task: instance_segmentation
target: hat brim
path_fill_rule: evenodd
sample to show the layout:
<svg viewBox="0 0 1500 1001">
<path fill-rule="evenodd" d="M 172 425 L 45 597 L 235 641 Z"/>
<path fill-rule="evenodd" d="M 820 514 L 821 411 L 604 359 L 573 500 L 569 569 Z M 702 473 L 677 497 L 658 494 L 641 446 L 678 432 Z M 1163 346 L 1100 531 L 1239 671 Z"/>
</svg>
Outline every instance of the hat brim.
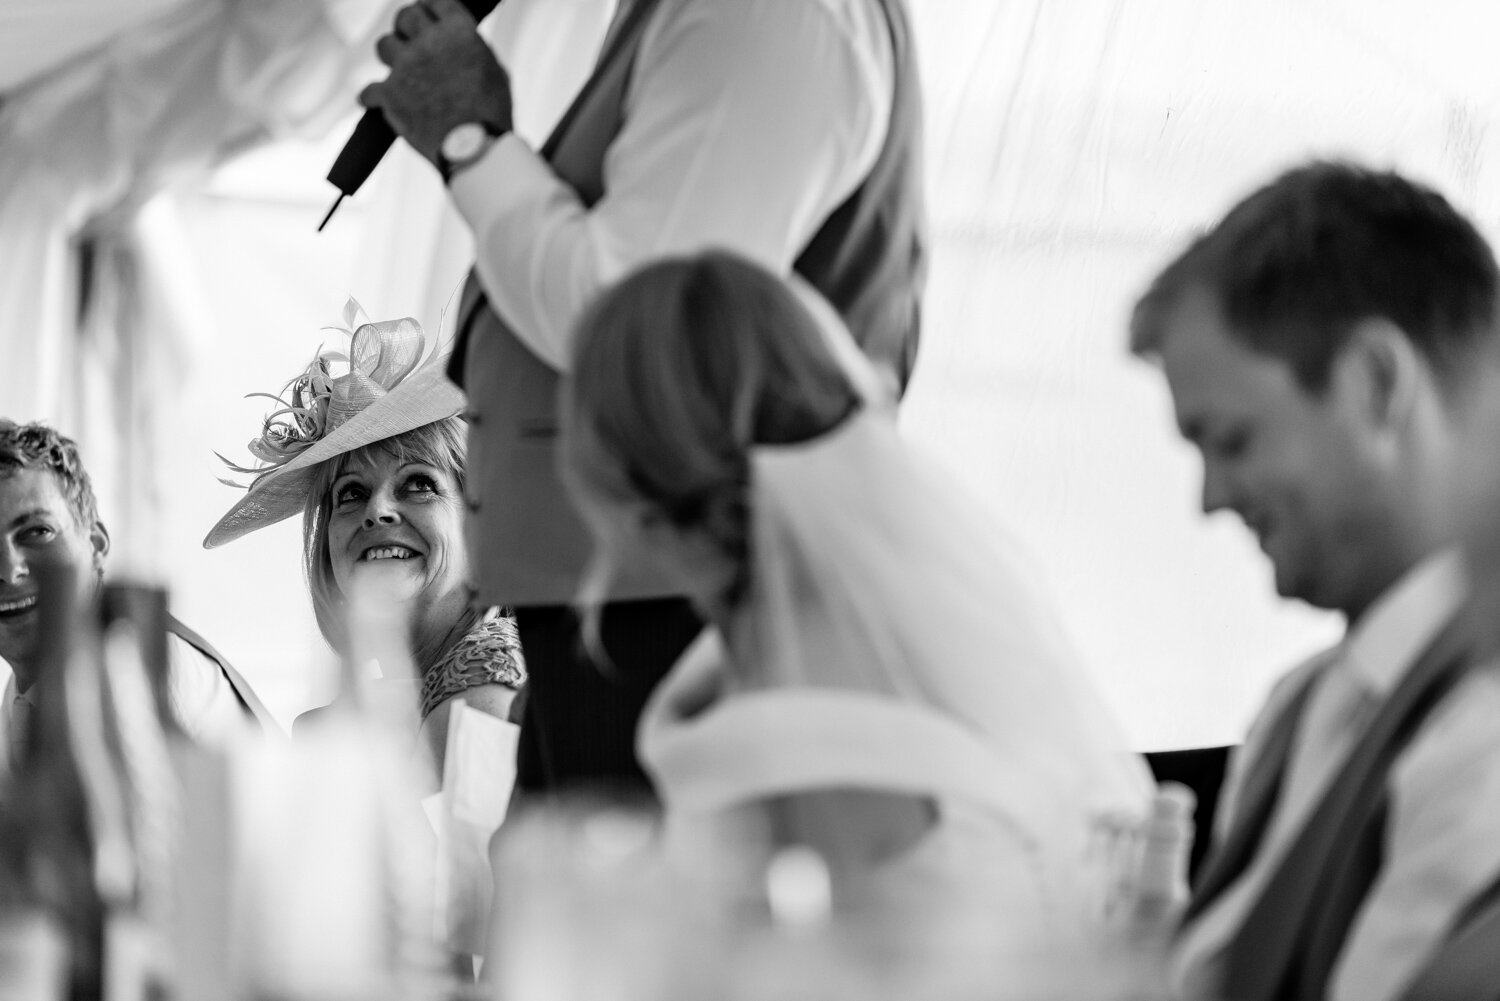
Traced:
<svg viewBox="0 0 1500 1001">
<path fill-rule="evenodd" d="M 461 413 L 467 404 L 464 392 L 446 378 L 444 357 L 425 363 L 383 396 L 286 463 L 258 475 L 244 495 L 212 528 L 202 543 L 207 550 L 304 512 L 313 475 L 321 464 L 340 455 Z"/>
</svg>

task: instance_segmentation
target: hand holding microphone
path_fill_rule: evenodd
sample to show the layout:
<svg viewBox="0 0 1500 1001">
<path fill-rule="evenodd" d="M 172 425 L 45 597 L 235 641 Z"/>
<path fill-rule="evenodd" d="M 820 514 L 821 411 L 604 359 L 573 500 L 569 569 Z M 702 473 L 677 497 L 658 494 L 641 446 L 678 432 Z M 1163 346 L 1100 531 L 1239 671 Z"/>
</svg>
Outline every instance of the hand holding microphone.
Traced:
<svg viewBox="0 0 1500 1001">
<path fill-rule="evenodd" d="M 378 39 L 375 53 L 391 71 L 386 80 L 368 85 L 359 95 L 359 103 L 368 109 L 327 176 L 342 192 L 318 228 L 322 229 L 344 196 L 352 194 L 370 174 L 398 134 L 422 156 L 441 168 L 442 141 L 456 126 L 475 122 L 494 135 L 511 130 L 512 121 L 509 77 L 477 30 L 477 22 L 494 8 L 499 0 L 418 0 L 397 12 L 392 32 Z"/>
</svg>

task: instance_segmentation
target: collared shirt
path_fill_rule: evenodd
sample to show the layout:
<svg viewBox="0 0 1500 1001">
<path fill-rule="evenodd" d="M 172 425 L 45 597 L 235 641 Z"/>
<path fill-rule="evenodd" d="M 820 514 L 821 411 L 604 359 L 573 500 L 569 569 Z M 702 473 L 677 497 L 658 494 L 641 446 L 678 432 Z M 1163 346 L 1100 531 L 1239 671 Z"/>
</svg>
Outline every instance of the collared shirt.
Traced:
<svg viewBox="0 0 1500 1001">
<path fill-rule="evenodd" d="M 727 248 L 783 275 L 826 218 L 857 188 L 878 157 L 886 135 L 894 88 L 894 58 L 884 13 L 874 0 L 660 0 L 640 44 L 626 101 L 624 126 L 607 153 L 605 197 L 587 210 L 525 140 L 511 133 L 450 183 L 454 201 L 476 237 L 477 273 L 496 310 L 534 354 L 561 370 L 568 366 L 572 325 L 595 293 L 650 260 L 716 247 Z M 578 89 L 582 81 L 576 60 L 554 81 L 526 78 L 517 67 L 516 94 Z M 517 58 L 556 46 L 541 38 L 515 47 Z M 542 32 L 545 18 L 525 19 L 517 3 L 516 23 Z"/>
<path fill-rule="evenodd" d="M 1500 872 L 1500 725 L 1500 673 L 1491 666 L 1468 676 L 1430 716 L 1392 771 L 1384 863 L 1352 926 L 1330 980 L 1330 1001 L 1386 1001 L 1399 995 L 1471 895 Z M 1254 761 L 1266 741 L 1268 724 L 1312 673 L 1320 673 L 1292 745 L 1282 792 L 1260 849 L 1244 874 L 1185 932 L 1174 960 L 1175 977 L 1186 997 L 1216 997 L 1218 965 L 1225 944 L 1238 926 L 1375 712 L 1465 597 L 1464 573 L 1457 553 L 1443 552 L 1419 564 L 1380 597 L 1339 646 L 1293 672 L 1271 695 L 1227 781 L 1220 836 L 1232 822 L 1246 761 Z"/>
</svg>

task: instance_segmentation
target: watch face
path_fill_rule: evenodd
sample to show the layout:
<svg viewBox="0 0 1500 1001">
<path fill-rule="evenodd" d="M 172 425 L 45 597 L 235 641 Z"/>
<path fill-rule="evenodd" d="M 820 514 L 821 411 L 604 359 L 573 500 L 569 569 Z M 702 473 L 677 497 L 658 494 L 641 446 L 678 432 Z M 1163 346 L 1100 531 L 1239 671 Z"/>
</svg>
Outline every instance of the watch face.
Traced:
<svg viewBox="0 0 1500 1001">
<path fill-rule="evenodd" d="M 488 134 L 481 124 L 473 122 L 467 122 L 454 127 L 448 132 L 443 141 L 441 151 L 444 157 L 455 162 L 466 160 L 479 152 L 485 144 Z"/>
</svg>

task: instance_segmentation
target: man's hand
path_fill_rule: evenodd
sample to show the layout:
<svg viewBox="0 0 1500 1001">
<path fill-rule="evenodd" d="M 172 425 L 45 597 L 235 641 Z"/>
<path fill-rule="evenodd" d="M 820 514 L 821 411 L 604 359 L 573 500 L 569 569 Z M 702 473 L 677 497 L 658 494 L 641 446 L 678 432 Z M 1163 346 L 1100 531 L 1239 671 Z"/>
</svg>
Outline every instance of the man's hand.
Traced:
<svg viewBox="0 0 1500 1001">
<path fill-rule="evenodd" d="M 442 140 L 453 127 L 464 122 L 481 122 L 501 132 L 512 128 L 512 109 L 508 75 L 477 31 L 475 19 L 457 0 L 418 0 L 397 12 L 392 33 L 380 37 L 376 44 L 377 57 L 392 70 L 386 80 L 366 86 L 359 96 L 361 106 L 381 109 L 392 128 L 426 159 L 436 164 Z"/>
</svg>

